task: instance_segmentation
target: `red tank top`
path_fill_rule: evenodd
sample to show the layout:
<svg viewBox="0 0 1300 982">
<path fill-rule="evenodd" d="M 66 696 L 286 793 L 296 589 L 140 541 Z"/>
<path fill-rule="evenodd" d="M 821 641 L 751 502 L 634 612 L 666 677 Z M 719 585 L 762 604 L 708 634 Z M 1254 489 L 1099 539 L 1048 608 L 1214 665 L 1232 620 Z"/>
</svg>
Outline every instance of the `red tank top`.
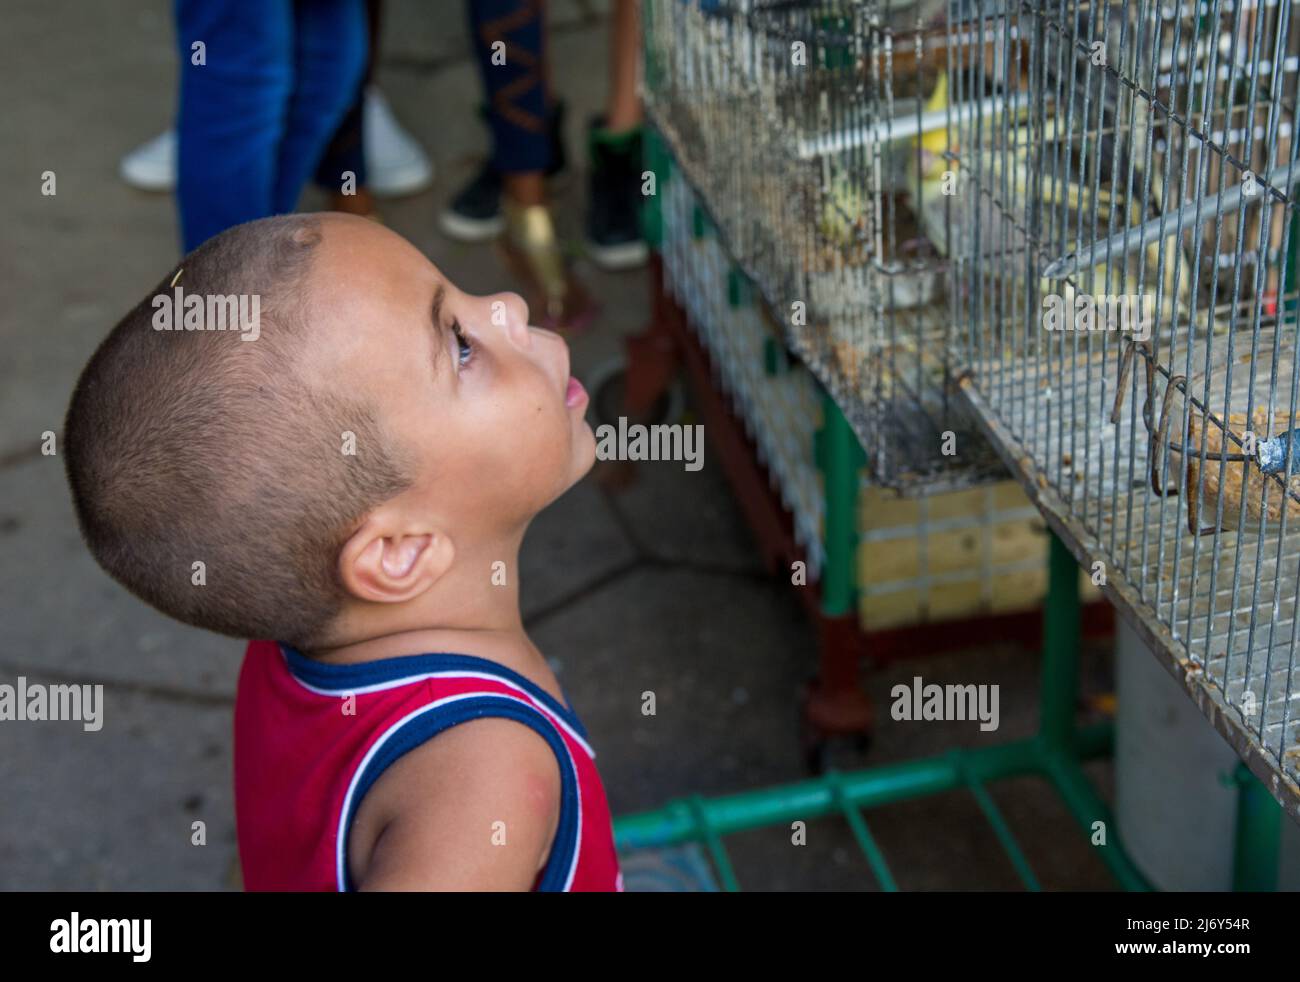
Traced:
<svg viewBox="0 0 1300 982">
<path fill-rule="evenodd" d="M 532 886 L 539 891 L 622 891 L 623 883 L 614 844 L 610 812 L 584 726 L 570 709 L 533 681 L 500 664 L 474 656 L 441 653 L 404 656 L 351 665 L 322 664 L 276 642 L 256 641 L 249 643 L 240 673 L 235 708 L 234 771 L 237 836 L 245 886 L 249 890 L 352 890 L 347 853 L 348 832 L 364 795 L 389 765 L 442 730 L 468 720 L 488 716 L 514 719 L 538 732 L 555 751 L 561 774 L 561 811 L 549 858 Z"/>
</svg>

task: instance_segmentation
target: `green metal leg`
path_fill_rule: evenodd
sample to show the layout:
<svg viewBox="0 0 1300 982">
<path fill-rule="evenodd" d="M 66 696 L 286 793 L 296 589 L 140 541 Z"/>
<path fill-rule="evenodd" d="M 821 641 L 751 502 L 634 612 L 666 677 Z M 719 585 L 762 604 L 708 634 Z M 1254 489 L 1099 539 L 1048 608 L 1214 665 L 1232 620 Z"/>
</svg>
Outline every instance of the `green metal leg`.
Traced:
<svg viewBox="0 0 1300 982">
<path fill-rule="evenodd" d="M 1105 831 L 1104 845 L 1098 843 L 1099 855 L 1123 888 L 1134 892 L 1151 889 L 1118 840 L 1116 824 L 1108 806 L 1100 798 L 1082 770 L 1074 719 L 1077 705 L 1081 616 L 1077 562 L 1059 537 L 1051 535 L 1048 560 L 1049 582 L 1044 608 L 1044 642 L 1038 744 L 1044 770 L 1083 832 L 1091 839 L 1096 833 Z"/>
<path fill-rule="evenodd" d="M 829 617 L 841 617 L 853 612 L 856 590 L 857 516 L 856 512 L 859 469 L 866 459 L 850 425 L 838 406 L 828 394 L 822 394 L 823 426 L 816 436 L 815 455 L 823 476 L 825 503 L 824 533 L 825 561 L 822 577 L 822 612 Z"/>
<path fill-rule="evenodd" d="M 1049 749 L 1069 753 L 1073 748 L 1074 718 L 1077 704 L 1081 610 L 1078 585 L 1078 568 L 1074 557 L 1057 536 L 1051 535 L 1048 562 L 1048 591 L 1044 606 L 1043 641 L 1044 646 L 1040 709 L 1040 738 Z"/>
<path fill-rule="evenodd" d="M 1281 807 L 1260 781 L 1251 773 L 1244 763 L 1239 763 L 1234 776 L 1238 786 L 1238 800 L 1234 860 L 1234 891 L 1273 891 L 1277 890 L 1281 826 L 1283 816 Z"/>
</svg>

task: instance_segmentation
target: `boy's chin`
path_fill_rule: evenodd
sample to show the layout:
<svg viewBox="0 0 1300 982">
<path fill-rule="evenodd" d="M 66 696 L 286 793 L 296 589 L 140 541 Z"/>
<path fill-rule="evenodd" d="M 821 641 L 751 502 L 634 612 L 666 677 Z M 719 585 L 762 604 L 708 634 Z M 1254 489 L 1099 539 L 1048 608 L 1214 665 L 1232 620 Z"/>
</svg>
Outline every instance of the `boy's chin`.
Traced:
<svg viewBox="0 0 1300 982">
<path fill-rule="evenodd" d="M 583 478 L 591 471 L 596 459 L 596 439 L 592 429 L 585 419 L 581 423 L 581 434 L 575 444 L 575 476 L 570 486 Z"/>
<path fill-rule="evenodd" d="M 574 436 L 566 471 L 562 476 L 556 472 L 557 481 L 551 492 L 537 510 L 547 507 L 574 487 L 592 470 L 596 457 L 596 440 L 590 426 L 583 421 Z"/>
<path fill-rule="evenodd" d="M 596 440 L 591 427 L 583 420 L 579 425 L 573 439 L 567 479 L 559 493 L 563 494 L 577 484 L 591 471 L 596 459 Z"/>
</svg>

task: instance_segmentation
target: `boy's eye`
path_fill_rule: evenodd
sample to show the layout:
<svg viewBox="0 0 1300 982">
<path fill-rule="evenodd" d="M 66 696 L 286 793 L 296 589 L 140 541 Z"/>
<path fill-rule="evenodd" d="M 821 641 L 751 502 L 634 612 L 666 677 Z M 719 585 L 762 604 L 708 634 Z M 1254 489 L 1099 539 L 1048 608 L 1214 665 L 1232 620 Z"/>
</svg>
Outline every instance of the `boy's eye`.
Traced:
<svg viewBox="0 0 1300 982">
<path fill-rule="evenodd" d="M 458 321 L 453 321 L 452 325 L 452 329 L 457 341 L 459 352 L 458 358 L 460 369 L 464 368 L 471 362 L 474 352 L 474 345 L 466 336 Z"/>
</svg>

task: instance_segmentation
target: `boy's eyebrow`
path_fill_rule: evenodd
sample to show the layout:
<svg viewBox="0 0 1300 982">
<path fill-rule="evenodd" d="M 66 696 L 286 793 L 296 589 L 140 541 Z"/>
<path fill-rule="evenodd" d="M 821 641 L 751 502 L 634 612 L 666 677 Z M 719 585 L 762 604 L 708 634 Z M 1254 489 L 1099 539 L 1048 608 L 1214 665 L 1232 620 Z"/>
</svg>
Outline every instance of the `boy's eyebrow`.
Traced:
<svg viewBox="0 0 1300 982">
<path fill-rule="evenodd" d="M 441 310 L 445 297 L 445 286 L 440 282 L 435 291 L 431 308 L 431 322 L 433 327 L 434 351 L 433 365 L 436 373 L 441 360 L 441 354 L 446 348 L 446 329 L 442 323 L 441 316 Z"/>
</svg>

